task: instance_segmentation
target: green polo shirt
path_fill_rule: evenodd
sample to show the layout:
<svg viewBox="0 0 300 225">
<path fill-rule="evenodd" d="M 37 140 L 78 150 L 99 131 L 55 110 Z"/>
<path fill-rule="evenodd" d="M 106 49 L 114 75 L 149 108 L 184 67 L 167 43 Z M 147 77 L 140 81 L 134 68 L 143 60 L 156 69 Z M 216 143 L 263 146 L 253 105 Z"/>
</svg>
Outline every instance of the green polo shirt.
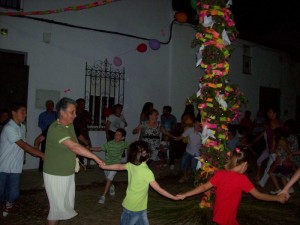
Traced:
<svg viewBox="0 0 300 225">
<path fill-rule="evenodd" d="M 56 121 L 50 125 L 47 135 L 46 142 L 46 148 L 44 158 L 44 163 L 43 172 L 53 175 L 62 176 L 68 176 L 74 174 L 75 166 L 75 162 L 76 154 L 63 145 L 63 142 L 68 139 L 70 139 L 75 142 L 78 143 L 74 129 L 73 124 L 66 126 L 62 125 Z"/>
</svg>

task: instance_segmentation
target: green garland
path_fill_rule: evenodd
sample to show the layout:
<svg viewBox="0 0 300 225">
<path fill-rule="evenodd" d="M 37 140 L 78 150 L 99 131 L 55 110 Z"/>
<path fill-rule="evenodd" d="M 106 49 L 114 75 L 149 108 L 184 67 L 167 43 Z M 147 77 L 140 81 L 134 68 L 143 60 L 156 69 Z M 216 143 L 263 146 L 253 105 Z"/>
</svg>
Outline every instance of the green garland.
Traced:
<svg viewBox="0 0 300 225">
<path fill-rule="evenodd" d="M 240 91 L 238 86 L 230 85 L 228 81 L 229 66 L 228 59 L 232 51 L 231 43 L 235 38 L 237 33 L 231 12 L 227 6 L 224 0 L 197 0 L 197 8 L 199 19 L 199 23 L 196 28 L 197 32 L 192 43 L 192 47 L 200 46 L 198 54 L 198 61 L 201 68 L 205 71 L 205 75 L 201 77 L 199 83 L 200 89 L 197 93 L 186 100 L 188 104 L 196 104 L 201 113 L 203 128 L 202 136 L 203 142 L 203 148 L 201 151 L 201 160 L 202 166 L 195 177 L 195 185 L 207 182 L 216 170 L 223 168 L 226 162 L 228 149 L 226 143 L 228 136 L 228 124 L 239 117 L 241 105 L 246 103 L 247 99 Z M 202 208 L 211 208 L 214 195 L 213 190 L 204 194 L 199 206 Z"/>
</svg>

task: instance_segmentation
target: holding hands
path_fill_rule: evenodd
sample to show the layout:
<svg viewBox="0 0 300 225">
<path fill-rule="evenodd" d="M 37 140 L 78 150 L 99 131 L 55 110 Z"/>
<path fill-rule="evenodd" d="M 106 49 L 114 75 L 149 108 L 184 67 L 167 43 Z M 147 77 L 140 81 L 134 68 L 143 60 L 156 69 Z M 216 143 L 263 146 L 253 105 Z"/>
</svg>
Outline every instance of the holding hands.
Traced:
<svg viewBox="0 0 300 225">
<path fill-rule="evenodd" d="M 186 196 L 183 194 L 177 194 L 176 196 L 179 200 L 183 200 L 188 196 Z"/>
<path fill-rule="evenodd" d="M 284 193 L 283 191 L 281 192 L 276 196 L 278 197 L 277 201 L 281 203 L 286 203 L 286 200 L 287 202 L 290 196 L 288 193 Z"/>
</svg>

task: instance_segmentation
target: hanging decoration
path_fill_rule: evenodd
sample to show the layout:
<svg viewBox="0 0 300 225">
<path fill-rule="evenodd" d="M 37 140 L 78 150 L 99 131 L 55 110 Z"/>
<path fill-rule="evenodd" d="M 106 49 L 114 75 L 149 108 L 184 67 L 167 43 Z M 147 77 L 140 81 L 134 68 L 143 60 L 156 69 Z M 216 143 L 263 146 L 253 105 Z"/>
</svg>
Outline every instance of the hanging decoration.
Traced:
<svg viewBox="0 0 300 225">
<path fill-rule="evenodd" d="M 191 47 L 199 46 L 199 50 L 196 54 L 197 58 L 196 65 L 201 67 L 206 74 L 199 79 L 199 91 L 186 100 L 188 104 L 193 103 L 197 105 L 200 112 L 203 127 L 202 138 L 203 149 L 201 149 L 201 158 L 199 159 L 202 165 L 196 177 L 196 183 L 198 184 L 207 182 L 217 169 L 223 168 L 228 156 L 227 154 L 228 150 L 226 144 L 228 133 L 228 124 L 239 117 L 241 105 L 246 103 L 246 97 L 242 94 L 237 86 L 231 85 L 228 82 L 229 65 L 228 60 L 232 51 L 231 42 L 235 39 L 237 32 L 230 9 L 231 1 L 225 2 L 225 0 L 197 0 L 196 7 L 199 18 L 199 23 L 196 29 L 197 31 Z M 205 192 L 199 207 L 212 207 L 213 191 Z M 194 4 L 193 0 L 190 4 Z"/>
<path fill-rule="evenodd" d="M 180 23 L 184 23 L 187 22 L 188 17 L 186 13 L 182 12 L 179 12 L 175 14 L 175 16 L 176 20 Z"/>
<path fill-rule="evenodd" d="M 143 53 L 147 51 L 147 45 L 143 43 L 142 43 L 138 45 L 136 49 L 137 51 Z"/>
<path fill-rule="evenodd" d="M 154 39 L 150 39 L 149 42 L 149 47 L 153 50 L 158 50 L 160 47 L 160 42 L 158 40 Z"/>
<path fill-rule="evenodd" d="M 113 62 L 116 67 L 117 65 L 117 67 L 122 65 L 122 59 L 120 57 L 116 56 L 113 58 Z"/>
<path fill-rule="evenodd" d="M 78 11 L 92 8 L 105 5 L 113 2 L 120 1 L 118 0 L 99 0 L 99 1 L 87 4 L 75 6 L 71 6 L 63 8 L 51 10 L 36 11 L 24 12 L 0 12 L 0 16 L 19 16 L 38 15 L 44 15 L 53 14 L 71 11 Z"/>
</svg>

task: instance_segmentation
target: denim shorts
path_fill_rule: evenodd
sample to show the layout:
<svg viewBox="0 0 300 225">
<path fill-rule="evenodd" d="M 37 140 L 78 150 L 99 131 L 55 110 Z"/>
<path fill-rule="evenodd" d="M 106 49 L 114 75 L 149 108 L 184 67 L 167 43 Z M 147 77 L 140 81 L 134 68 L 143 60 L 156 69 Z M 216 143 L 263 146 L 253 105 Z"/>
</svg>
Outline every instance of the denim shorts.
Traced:
<svg viewBox="0 0 300 225">
<path fill-rule="evenodd" d="M 149 225 L 149 223 L 147 215 L 147 210 L 144 210 L 136 212 L 131 211 L 124 208 L 123 207 L 123 212 L 121 217 L 121 221 L 120 225 Z"/>
</svg>

